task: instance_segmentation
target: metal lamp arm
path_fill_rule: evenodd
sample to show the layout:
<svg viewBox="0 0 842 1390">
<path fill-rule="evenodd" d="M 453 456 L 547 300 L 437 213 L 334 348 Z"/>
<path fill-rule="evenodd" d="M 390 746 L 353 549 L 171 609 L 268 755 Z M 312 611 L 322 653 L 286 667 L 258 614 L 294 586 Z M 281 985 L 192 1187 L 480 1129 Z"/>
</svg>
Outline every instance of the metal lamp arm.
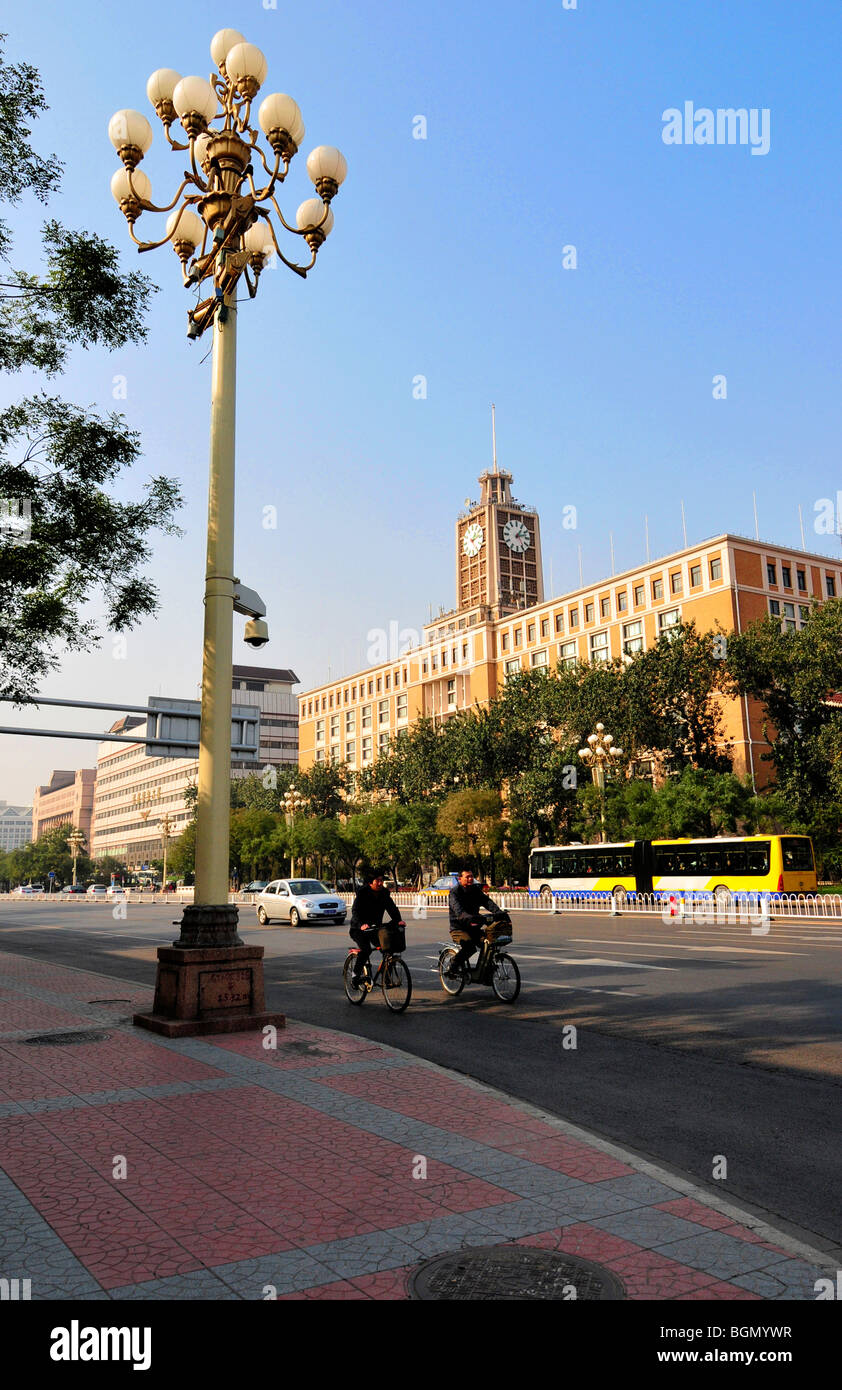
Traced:
<svg viewBox="0 0 842 1390">
<path fill-rule="evenodd" d="M 175 196 L 169 205 L 160 207 L 144 199 L 136 192 L 132 180 L 132 171 L 128 170 L 128 177 L 129 188 L 133 196 L 145 211 L 160 213 L 169 212 L 174 208 L 189 183 L 196 183 L 196 179 L 189 173 L 186 174 Z"/>
</svg>

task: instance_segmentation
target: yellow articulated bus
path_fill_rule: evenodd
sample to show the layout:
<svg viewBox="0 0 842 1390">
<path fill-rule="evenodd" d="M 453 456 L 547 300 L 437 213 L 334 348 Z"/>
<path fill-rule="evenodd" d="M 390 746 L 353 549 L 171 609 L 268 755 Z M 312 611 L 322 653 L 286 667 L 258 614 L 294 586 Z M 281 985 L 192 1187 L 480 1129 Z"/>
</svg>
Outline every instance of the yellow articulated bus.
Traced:
<svg viewBox="0 0 842 1390">
<path fill-rule="evenodd" d="M 702 839 L 638 840 L 612 844 L 548 846 L 535 848 L 530 853 L 529 891 L 544 896 L 612 895 L 619 903 L 636 894 L 662 896 L 710 896 L 721 902 L 751 894 L 771 895 L 816 892 L 818 886 L 811 838 L 798 835 L 759 835 Z"/>
</svg>

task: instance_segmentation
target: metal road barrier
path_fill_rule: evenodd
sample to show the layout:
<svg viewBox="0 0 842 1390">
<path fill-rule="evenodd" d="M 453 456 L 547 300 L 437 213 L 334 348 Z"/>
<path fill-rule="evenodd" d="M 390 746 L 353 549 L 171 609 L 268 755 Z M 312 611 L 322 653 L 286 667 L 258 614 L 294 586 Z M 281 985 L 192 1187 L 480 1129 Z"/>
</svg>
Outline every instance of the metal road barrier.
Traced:
<svg viewBox="0 0 842 1390">
<path fill-rule="evenodd" d="M 717 904 L 712 893 L 672 893 L 648 894 L 628 893 L 624 899 L 617 901 L 611 892 L 555 893 L 551 897 L 535 892 L 496 892 L 492 890 L 491 897 L 503 910 L 544 912 L 553 915 L 569 912 L 591 912 L 606 916 L 658 914 L 663 917 L 721 924 L 751 922 L 762 919 L 786 916 L 820 921 L 829 920 L 842 921 L 842 894 L 827 894 L 735 893 L 723 904 Z M 424 907 L 447 909 L 448 892 L 426 892 L 422 891 L 393 891 L 392 897 L 398 907 L 419 910 Z M 350 907 L 354 894 L 336 893 Z"/>
</svg>

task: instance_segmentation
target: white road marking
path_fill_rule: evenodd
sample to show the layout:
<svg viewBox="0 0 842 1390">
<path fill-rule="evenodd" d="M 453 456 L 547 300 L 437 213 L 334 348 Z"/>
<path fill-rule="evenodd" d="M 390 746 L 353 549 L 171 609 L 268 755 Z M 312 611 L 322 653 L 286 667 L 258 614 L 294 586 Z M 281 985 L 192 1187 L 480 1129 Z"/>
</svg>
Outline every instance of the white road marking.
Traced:
<svg viewBox="0 0 842 1390">
<path fill-rule="evenodd" d="M 549 961 L 556 964 L 579 966 L 595 965 L 648 970 L 675 971 L 678 967 L 664 967 L 596 957 L 580 959 L 571 956 L 561 957 L 536 955 L 519 953 L 518 959 L 530 961 Z"/>
<path fill-rule="evenodd" d="M 772 951 L 764 949 L 734 946 L 722 946 L 711 944 L 695 946 L 687 943 L 664 943 L 652 941 L 638 942 L 583 938 L 570 939 L 578 942 L 592 944 L 611 944 L 623 946 L 640 946 L 653 948 L 657 950 L 664 949 L 669 949 L 693 951 L 711 951 L 768 955 L 776 955 L 808 958 L 806 953 L 786 951 Z"/>
</svg>

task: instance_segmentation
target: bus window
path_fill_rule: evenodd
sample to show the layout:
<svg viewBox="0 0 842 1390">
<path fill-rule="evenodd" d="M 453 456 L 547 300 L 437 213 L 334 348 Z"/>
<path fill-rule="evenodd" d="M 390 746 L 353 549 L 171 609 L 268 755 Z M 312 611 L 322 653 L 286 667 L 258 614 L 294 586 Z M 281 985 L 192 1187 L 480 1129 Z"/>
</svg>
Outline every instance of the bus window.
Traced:
<svg viewBox="0 0 842 1390">
<path fill-rule="evenodd" d="M 757 876 L 764 876 L 769 873 L 770 853 L 770 843 L 765 841 L 760 843 L 749 843 L 747 847 L 747 874 Z"/>
<path fill-rule="evenodd" d="M 729 847 L 724 851 L 725 859 L 725 871 L 730 874 L 735 875 L 744 875 L 747 871 L 747 855 L 745 846 L 739 846 L 737 847 Z"/>
<path fill-rule="evenodd" d="M 784 871 L 805 871 L 812 872 L 814 868 L 812 845 L 809 839 L 805 837 L 782 837 L 781 844 Z"/>
</svg>

